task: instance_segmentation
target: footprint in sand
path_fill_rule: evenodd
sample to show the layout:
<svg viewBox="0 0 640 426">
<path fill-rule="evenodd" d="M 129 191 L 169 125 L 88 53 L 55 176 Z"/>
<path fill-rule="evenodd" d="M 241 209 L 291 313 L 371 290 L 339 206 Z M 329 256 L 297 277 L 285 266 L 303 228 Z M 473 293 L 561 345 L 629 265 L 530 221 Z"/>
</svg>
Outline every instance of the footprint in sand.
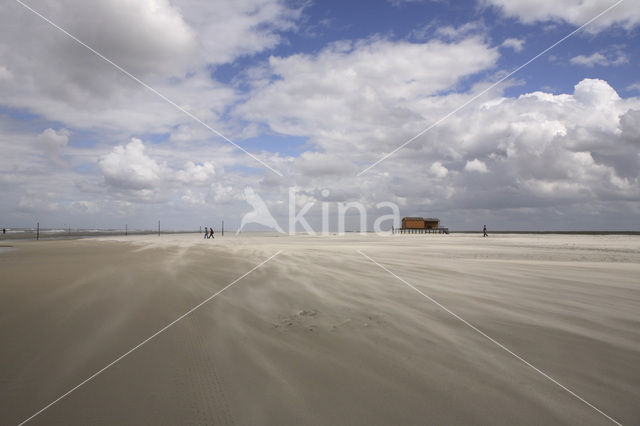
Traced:
<svg viewBox="0 0 640 426">
<path fill-rule="evenodd" d="M 336 331 L 342 328 L 358 328 L 381 327 L 388 325 L 388 322 L 384 319 L 382 315 L 372 314 L 349 317 L 336 317 L 328 318 L 325 316 L 321 316 L 319 311 L 314 309 L 305 310 L 298 311 L 295 315 L 280 316 L 277 322 L 273 324 L 274 328 L 283 330 L 292 329 L 303 328 L 309 331 L 314 331 L 324 328 L 331 331 Z"/>
<path fill-rule="evenodd" d="M 291 328 L 303 327 L 310 331 L 314 331 L 318 326 L 314 323 L 314 319 L 320 314 L 317 310 L 311 309 L 309 310 L 302 310 L 297 313 L 293 315 L 287 316 L 281 316 L 278 321 L 278 322 L 274 324 L 274 328 L 280 328 L 284 329 Z"/>
</svg>

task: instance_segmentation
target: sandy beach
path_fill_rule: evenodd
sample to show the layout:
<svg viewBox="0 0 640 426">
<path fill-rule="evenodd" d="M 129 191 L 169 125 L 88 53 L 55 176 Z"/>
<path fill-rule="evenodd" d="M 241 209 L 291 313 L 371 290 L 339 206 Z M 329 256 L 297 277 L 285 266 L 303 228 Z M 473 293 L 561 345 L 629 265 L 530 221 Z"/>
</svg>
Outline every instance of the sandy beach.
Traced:
<svg viewBox="0 0 640 426">
<path fill-rule="evenodd" d="M 640 236 L 530 235 L 404 235 L 290 236 L 250 234 L 205 240 L 196 234 L 97 238 L 77 240 L 3 242 L 0 261 L 0 424 L 19 424 L 218 291 L 233 285 L 32 419 L 28 424 L 235 424 L 239 425 L 330 424 L 568 424 L 602 425 L 613 424 L 602 412 L 624 425 L 640 425 Z M 567 388 L 559 386 L 486 337 L 490 337 Z M 276 256 L 238 281 L 244 274 L 278 252 Z M 395 277 L 361 254 L 365 254 L 402 279 Z M 410 287 L 408 283 L 438 302 L 439 306 Z"/>
</svg>

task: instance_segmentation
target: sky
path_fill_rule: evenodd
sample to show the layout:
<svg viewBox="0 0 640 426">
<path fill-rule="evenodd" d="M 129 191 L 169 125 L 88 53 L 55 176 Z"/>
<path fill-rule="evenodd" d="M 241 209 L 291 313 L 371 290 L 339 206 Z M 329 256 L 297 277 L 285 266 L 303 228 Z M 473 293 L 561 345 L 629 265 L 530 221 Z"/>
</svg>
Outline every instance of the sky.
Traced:
<svg viewBox="0 0 640 426">
<path fill-rule="evenodd" d="M 540 230 L 640 230 L 640 10 L 637 0 L 624 0 L 582 29 L 583 25 L 617 3 L 610 0 L 373 0 L 369 1 L 185 0 L 21 0 L 6 0 L 0 7 L 0 226 L 5 227 L 104 228 L 154 229 L 160 219 L 165 228 L 187 230 L 209 225 L 235 230 L 252 207 L 246 200 L 247 187 L 262 200 L 285 230 L 291 202 L 297 211 L 312 202 L 305 219 L 319 230 L 323 203 L 329 207 L 329 227 L 335 230 L 339 203 L 360 203 L 366 210 L 368 228 L 378 216 L 391 213 L 379 203 L 396 203 L 402 216 L 438 217 L 449 229 Z M 360 222 L 355 208 L 347 217 L 348 227 Z"/>
</svg>

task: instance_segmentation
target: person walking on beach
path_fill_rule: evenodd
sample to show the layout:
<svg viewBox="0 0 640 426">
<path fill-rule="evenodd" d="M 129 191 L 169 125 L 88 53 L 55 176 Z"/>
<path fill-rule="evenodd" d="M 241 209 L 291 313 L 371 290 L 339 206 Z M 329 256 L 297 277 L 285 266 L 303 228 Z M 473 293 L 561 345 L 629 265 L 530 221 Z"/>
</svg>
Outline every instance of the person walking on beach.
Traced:
<svg viewBox="0 0 640 426">
<path fill-rule="evenodd" d="M 204 237 L 206 240 L 209 236 L 208 228 L 205 225 L 204 232 Z"/>
<path fill-rule="evenodd" d="M 487 229 L 486 225 L 484 225 L 483 228 L 483 237 L 487 237 L 488 236 Z"/>
<path fill-rule="evenodd" d="M 211 238 L 215 238 L 214 235 L 214 231 L 212 227 L 210 227 L 210 233 L 209 237 Z"/>
</svg>

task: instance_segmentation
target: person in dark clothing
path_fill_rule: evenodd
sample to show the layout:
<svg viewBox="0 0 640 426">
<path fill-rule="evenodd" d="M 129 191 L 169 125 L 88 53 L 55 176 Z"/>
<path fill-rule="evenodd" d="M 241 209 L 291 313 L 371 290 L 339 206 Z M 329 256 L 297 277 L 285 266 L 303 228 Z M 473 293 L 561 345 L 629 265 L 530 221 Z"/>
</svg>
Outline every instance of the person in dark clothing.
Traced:
<svg viewBox="0 0 640 426">
<path fill-rule="evenodd" d="M 483 230 L 483 237 L 487 237 L 488 236 L 487 229 L 486 225 L 484 225 Z"/>
<path fill-rule="evenodd" d="M 204 230 L 204 236 L 205 240 L 207 238 L 209 238 L 209 232 L 207 227 L 205 227 Z"/>
<path fill-rule="evenodd" d="M 210 233 L 209 237 L 212 238 L 214 238 L 214 231 L 212 227 L 210 227 Z"/>
</svg>

